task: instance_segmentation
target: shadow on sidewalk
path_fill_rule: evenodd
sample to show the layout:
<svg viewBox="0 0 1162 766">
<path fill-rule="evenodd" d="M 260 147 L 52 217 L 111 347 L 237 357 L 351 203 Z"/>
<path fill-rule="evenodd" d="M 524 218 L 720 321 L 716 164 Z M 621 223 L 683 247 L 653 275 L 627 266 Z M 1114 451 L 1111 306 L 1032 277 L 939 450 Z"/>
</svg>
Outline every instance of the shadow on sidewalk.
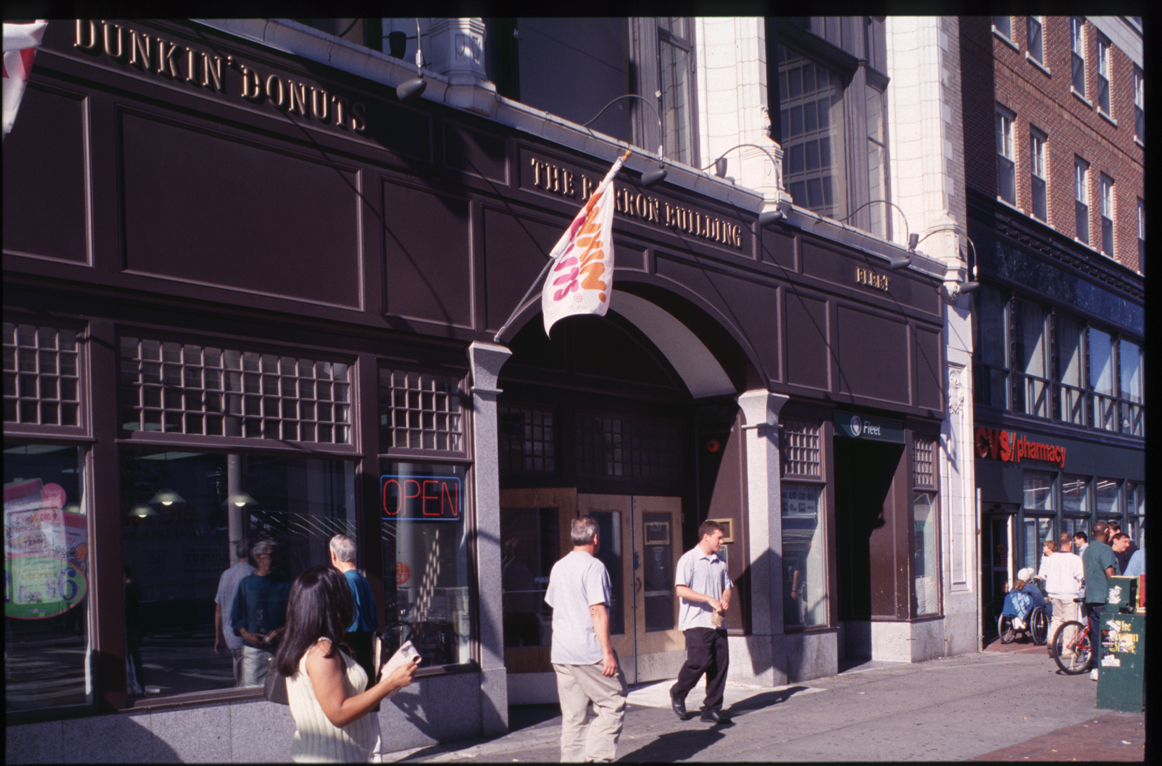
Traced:
<svg viewBox="0 0 1162 766">
<path fill-rule="evenodd" d="M 732 717 L 740 717 L 752 712 L 770 707 L 784 702 L 797 692 L 808 690 L 807 686 L 794 686 L 773 691 L 761 693 L 747 698 L 731 705 L 722 712 Z"/>
<path fill-rule="evenodd" d="M 619 762 L 645 762 L 670 763 L 686 760 L 725 737 L 724 732 L 717 727 L 664 733 L 646 745 L 632 752 L 623 755 L 616 760 Z"/>
</svg>

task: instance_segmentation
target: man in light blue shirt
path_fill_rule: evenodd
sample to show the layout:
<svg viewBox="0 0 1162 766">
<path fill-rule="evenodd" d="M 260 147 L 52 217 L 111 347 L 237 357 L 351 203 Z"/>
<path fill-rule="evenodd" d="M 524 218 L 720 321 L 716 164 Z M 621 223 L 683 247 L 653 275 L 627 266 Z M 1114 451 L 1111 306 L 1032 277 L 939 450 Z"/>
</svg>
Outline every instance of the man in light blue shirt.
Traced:
<svg viewBox="0 0 1162 766">
<path fill-rule="evenodd" d="M 701 721 L 714 724 L 730 724 L 730 719 L 721 713 L 729 660 L 727 634 L 722 622 L 724 613 L 729 608 L 733 587 L 724 563 L 718 555 L 724 534 L 722 525 L 709 519 L 699 526 L 699 543 L 678 560 L 675 578 L 676 592 L 680 599 L 679 626 L 686 638 L 687 660 L 670 692 L 672 708 L 681 720 L 689 718 L 685 706 L 686 695 L 705 673 L 706 679 L 706 695 L 701 714 Z"/>
<path fill-rule="evenodd" d="M 555 564 L 551 571 L 545 601 L 553 609 L 551 654 L 550 659 L 556 675 L 559 700 L 562 712 L 561 762 L 613 761 L 622 727 L 627 693 L 626 681 L 611 643 L 608 610 L 611 603 L 610 578 L 605 565 L 595 557 L 600 545 L 597 521 L 586 516 L 572 520 L 571 531 L 573 550 Z M 587 708 L 592 701 L 596 719 L 587 725 Z"/>
<path fill-rule="evenodd" d="M 1136 576 L 1145 574 L 1145 552 L 1143 548 L 1140 548 L 1131 555 L 1123 574 L 1125 576 Z"/>
</svg>

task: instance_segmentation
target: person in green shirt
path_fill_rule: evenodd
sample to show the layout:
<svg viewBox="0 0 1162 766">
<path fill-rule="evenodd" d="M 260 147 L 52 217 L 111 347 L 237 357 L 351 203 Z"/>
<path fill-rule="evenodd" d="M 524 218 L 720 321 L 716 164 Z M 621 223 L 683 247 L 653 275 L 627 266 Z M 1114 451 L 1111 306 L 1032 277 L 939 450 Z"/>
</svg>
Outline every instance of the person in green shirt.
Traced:
<svg viewBox="0 0 1162 766">
<path fill-rule="evenodd" d="M 1090 679 L 1097 680 L 1101 646 L 1098 613 L 1104 605 L 1107 599 L 1109 587 L 1107 578 L 1118 574 L 1118 562 L 1113 550 L 1107 543 L 1109 535 L 1109 528 L 1105 522 L 1099 521 L 1091 528 L 1091 541 L 1082 554 L 1082 559 L 1085 581 L 1085 601 L 1087 609 L 1092 649 L 1094 656 Z"/>
</svg>

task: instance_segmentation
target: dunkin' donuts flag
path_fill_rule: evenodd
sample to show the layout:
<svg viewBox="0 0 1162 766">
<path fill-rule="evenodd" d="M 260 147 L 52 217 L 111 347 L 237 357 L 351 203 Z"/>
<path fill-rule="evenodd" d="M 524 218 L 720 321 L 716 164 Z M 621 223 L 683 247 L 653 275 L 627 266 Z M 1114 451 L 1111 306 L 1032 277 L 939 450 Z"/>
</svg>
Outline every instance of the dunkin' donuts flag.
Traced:
<svg viewBox="0 0 1162 766">
<path fill-rule="evenodd" d="M 47 24 L 44 20 L 33 23 L 19 24 L 3 23 L 3 136 L 7 136 L 13 126 L 26 85 L 36 49 L 40 44 Z"/>
<path fill-rule="evenodd" d="M 551 252 L 553 264 L 545 280 L 542 293 L 542 309 L 546 336 L 555 322 L 564 317 L 583 314 L 605 315 L 609 305 L 614 264 L 612 229 L 614 206 L 613 178 L 631 153 L 627 150 L 613 165 Z"/>
</svg>

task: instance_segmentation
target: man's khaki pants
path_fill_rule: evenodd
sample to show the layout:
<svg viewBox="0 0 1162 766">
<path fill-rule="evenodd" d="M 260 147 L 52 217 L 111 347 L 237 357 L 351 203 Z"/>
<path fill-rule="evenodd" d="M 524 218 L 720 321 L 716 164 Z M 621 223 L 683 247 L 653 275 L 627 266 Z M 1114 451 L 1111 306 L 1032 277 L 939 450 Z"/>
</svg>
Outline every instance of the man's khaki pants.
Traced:
<svg viewBox="0 0 1162 766">
<path fill-rule="evenodd" d="M 1052 646 L 1055 635 L 1060 626 L 1065 622 L 1080 619 L 1079 604 L 1071 599 L 1067 600 L 1051 598 L 1049 600 L 1052 606 L 1052 616 L 1048 631 L 1047 642 Z M 1072 640 L 1077 630 L 1072 629 L 1064 637 L 1066 642 Z"/>
<path fill-rule="evenodd" d="M 622 728 L 627 692 L 625 676 L 620 669 L 615 677 L 602 676 L 603 662 L 590 665 L 572 665 L 554 664 L 562 716 L 561 751 L 561 762 L 598 761 L 612 761 L 616 754 L 617 744 Z M 587 725 L 587 708 L 591 701 L 597 718 Z"/>
</svg>

